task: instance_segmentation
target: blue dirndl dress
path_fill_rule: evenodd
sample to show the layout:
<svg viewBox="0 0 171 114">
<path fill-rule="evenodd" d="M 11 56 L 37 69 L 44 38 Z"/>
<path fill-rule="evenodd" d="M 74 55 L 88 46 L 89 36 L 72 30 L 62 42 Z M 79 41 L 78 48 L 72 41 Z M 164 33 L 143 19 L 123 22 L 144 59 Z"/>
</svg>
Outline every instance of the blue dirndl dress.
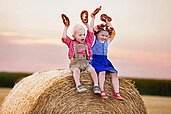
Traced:
<svg viewBox="0 0 171 114">
<path fill-rule="evenodd" d="M 91 61 L 91 65 L 95 68 L 96 72 L 106 71 L 109 72 L 118 73 L 118 72 L 114 67 L 111 62 L 107 59 L 107 56 L 103 55 L 93 55 Z"/>
<path fill-rule="evenodd" d="M 110 43 L 106 42 L 102 43 L 100 42 L 96 39 L 94 44 L 92 48 L 93 54 L 93 55 L 90 61 L 90 64 L 95 68 L 96 72 L 106 71 L 107 72 L 114 73 L 118 73 L 118 72 L 109 60 L 108 60 L 107 56 L 107 52 L 108 44 Z"/>
</svg>

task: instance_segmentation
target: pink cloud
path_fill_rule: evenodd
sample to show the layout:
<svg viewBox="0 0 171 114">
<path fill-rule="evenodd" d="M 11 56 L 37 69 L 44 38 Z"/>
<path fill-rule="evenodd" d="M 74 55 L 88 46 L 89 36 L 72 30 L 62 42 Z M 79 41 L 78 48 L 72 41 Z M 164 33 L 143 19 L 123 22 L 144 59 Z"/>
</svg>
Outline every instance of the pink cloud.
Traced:
<svg viewBox="0 0 171 114">
<path fill-rule="evenodd" d="M 1 38 L 0 45 L 0 52 L 1 56 L 0 57 L 0 71 L 19 71 L 34 72 L 44 70 L 67 68 L 69 63 L 69 60 L 67 56 L 68 49 L 67 46 L 63 45 L 46 44 L 38 43 L 33 44 L 27 43 L 22 45 L 14 42 L 9 42 L 9 38 L 8 40 L 3 38 Z M 109 58 L 111 61 L 119 71 L 119 75 L 124 76 L 140 77 L 157 78 L 165 78 L 170 79 L 171 71 L 170 73 L 171 63 L 171 55 L 168 53 L 160 53 L 143 51 L 117 48 L 111 49 L 110 47 L 109 52 Z"/>
<path fill-rule="evenodd" d="M 162 78 L 171 79 L 171 70 L 170 72 L 171 64 L 171 54 L 169 53 L 157 53 L 134 50 L 124 49 L 119 49 L 117 48 L 113 50 L 109 50 L 109 57 L 114 64 L 115 62 L 115 64 L 121 72 L 120 73 L 121 75 L 128 76 L 128 75 L 133 76 L 145 77 L 152 78 Z"/>
<path fill-rule="evenodd" d="M 23 45 L 14 44 L 3 40 L 1 40 L 0 45 L 0 54 L 1 52 L 0 61 L 0 70 L 3 71 L 3 70 L 8 71 L 35 71 L 43 69 L 54 68 L 63 68 L 67 67 L 68 63 L 67 54 L 66 55 L 67 48 L 64 47 L 56 44 L 57 45 L 41 44 L 37 44 L 33 45 L 29 44 Z"/>
</svg>

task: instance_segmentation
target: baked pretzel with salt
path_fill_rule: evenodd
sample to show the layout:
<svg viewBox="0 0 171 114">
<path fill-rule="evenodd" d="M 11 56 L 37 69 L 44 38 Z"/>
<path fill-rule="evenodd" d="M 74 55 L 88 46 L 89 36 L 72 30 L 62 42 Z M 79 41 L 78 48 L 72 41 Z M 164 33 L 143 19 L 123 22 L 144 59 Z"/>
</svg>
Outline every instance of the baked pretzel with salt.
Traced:
<svg viewBox="0 0 171 114">
<path fill-rule="evenodd" d="M 70 25 L 70 21 L 68 17 L 64 14 L 61 14 L 61 15 L 64 25 L 68 27 Z"/>
<path fill-rule="evenodd" d="M 100 7 L 95 9 L 93 13 L 94 16 L 100 11 L 102 6 L 100 6 Z"/>
<path fill-rule="evenodd" d="M 105 14 L 102 14 L 100 17 L 101 20 L 105 22 L 108 21 L 108 22 L 112 21 L 112 18 L 111 18 Z"/>
<path fill-rule="evenodd" d="M 83 23 L 88 23 L 88 11 L 86 10 L 84 10 L 82 11 L 80 16 Z"/>
</svg>

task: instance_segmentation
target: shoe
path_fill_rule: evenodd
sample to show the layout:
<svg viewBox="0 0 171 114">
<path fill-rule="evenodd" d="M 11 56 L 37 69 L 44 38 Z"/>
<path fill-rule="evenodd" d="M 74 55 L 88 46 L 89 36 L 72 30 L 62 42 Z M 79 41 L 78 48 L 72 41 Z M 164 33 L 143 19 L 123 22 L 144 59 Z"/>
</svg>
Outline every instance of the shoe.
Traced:
<svg viewBox="0 0 171 114">
<path fill-rule="evenodd" d="M 102 99 L 108 99 L 108 97 L 104 91 L 101 91 L 100 95 Z"/>
<path fill-rule="evenodd" d="M 126 100 L 122 97 L 120 97 L 122 96 L 118 93 L 113 93 L 113 97 L 118 100 L 122 101 Z"/>
<path fill-rule="evenodd" d="M 80 93 L 83 92 L 87 90 L 83 85 L 79 85 L 75 88 L 78 89 L 76 91 Z"/>
<path fill-rule="evenodd" d="M 96 95 L 97 94 L 101 93 L 100 90 L 99 86 L 93 86 L 93 91 Z"/>
</svg>

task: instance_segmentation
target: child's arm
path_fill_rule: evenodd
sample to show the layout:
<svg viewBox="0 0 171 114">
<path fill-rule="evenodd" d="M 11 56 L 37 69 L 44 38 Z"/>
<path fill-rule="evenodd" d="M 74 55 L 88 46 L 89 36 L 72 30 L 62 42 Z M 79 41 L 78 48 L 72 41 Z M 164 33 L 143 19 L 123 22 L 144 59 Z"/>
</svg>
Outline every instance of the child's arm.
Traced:
<svg viewBox="0 0 171 114">
<path fill-rule="evenodd" d="M 67 31 L 70 24 L 69 18 L 64 14 L 61 15 L 64 25 L 64 28 L 62 36 L 62 42 L 68 45 L 69 47 L 69 45 L 71 41 L 71 40 L 67 35 Z"/>
<path fill-rule="evenodd" d="M 62 19 L 65 27 L 64 26 L 63 35 L 62 33 L 63 38 L 66 38 L 67 36 L 67 31 L 70 24 L 70 20 L 69 19 L 65 14 L 61 14 Z"/>
<path fill-rule="evenodd" d="M 100 11 L 102 6 L 101 6 L 97 8 L 91 13 L 91 19 L 92 17 L 90 24 L 90 26 L 93 30 L 94 26 L 95 20 L 95 15 Z"/>
<path fill-rule="evenodd" d="M 106 21 L 106 23 L 109 27 L 113 28 L 112 32 L 109 37 L 111 42 L 114 38 L 116 33 L 112 25 L 109 21 Z"/>
<path fill-rule="evenodd" d="M 94 25 L 95 17 L 95 15 L 99 12 L 95 11 L 97 12 L 92 12 L 91 15 L 92 18 L 89 26 L 88 21 L 88 12 L 85 10 L 82 11 L 80 16 L 83 23 L 86 27 L 87 27 L 88 31 L 93 32 Z M 100 8 L 101 8 L 101 7 L 100 6 Z M 98 11 L 101 9 L 97 8 L 100 9 Z"/>
<path fill-rule="evenodd" d="M 71 40 L 68 36 L 67 34 L 68 26 L 65 26 L 63 31 L 62 38 L 63 39 L 61 39 L 63 43 L 67 44 L 69 46 L 71 42 Z"/>
<path fill-rule="evenodd" d="M 91 18 L 92 18 L 90 23 L 90 27 L 92 28 L 93 31 L 95 21 L 95 17 L 94 13 L 91 13 Z"/>
<path fill-rule="evenodd" d="M 65 26 L 63 31 L 62 38 L 66 38 L 67 36 L 67 34 L 68 26 Z"/>
<path fill-rule="evenodd" d="M 95 17 L 92 12 L 91 15 L 92 18 L 90 22 L 90 26 L 88 23 L 84 23 L 84 24 L 90 32 L 93 32 L 94 25 L 95 19 Z"/>
<path fill-rule="evenodd" d="M 94 33 L 93 29 L 95 17 L 91 12 L 91 16 L 92 18 L 89 26 L 88 21 L 88 12 L 87 14 L 86 12 L 87 15 L 85 16 L 83 16 L 84 14 L 82 10 L 81 17 L 81 19 L 83 23 L 87 28 L 88 29 L 86 37 L 86 43 L 89 43 L 87 44 L 92 45 L 94 40 Z M 82 18 L 82 17 L 86 17 L 84 18 Z M 84 10 L 84 12 L 85 12 L 85 11 Z"/>
</svg>

